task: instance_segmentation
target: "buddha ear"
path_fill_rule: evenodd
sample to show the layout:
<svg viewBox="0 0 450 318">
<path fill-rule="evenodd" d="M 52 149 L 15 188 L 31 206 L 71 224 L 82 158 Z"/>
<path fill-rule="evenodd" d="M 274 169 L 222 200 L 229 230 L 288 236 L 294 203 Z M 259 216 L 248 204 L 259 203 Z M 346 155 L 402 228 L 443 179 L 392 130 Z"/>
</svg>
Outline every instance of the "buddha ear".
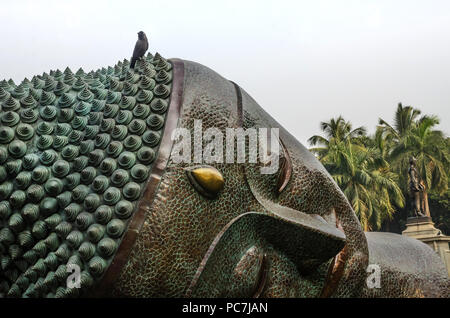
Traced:
<svg viewBox="0 0 450 318">
<path fill-rule="evenodd" d="M 267 270 L 267 259 L 266 251 L 276 251 L 285 255 L 301 271 L 315 268 L 334 257 L 345 245 L 345 234 L 326 222 L 307 214 L 289 209 L 291 211 L 279 211 L 275 214 L 249 212 L 240 215 L 228 223 L 215 238 L 204 257 L 186 293 L 187 297 L 248 297 L 257 293 L 259 282 Z M 239 279 L 233 279 L 240 274 Z"/>
</svg>

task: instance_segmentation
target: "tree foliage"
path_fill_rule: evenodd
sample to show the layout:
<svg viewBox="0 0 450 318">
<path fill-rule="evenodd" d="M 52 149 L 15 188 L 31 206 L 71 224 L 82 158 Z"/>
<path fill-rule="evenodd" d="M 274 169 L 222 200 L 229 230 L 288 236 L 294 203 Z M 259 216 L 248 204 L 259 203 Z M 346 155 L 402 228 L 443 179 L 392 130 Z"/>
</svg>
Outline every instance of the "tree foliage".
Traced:
<svg viewBox="0 0 450 318">
<path fill-rule="evenodd" d="M 390 221 L 396 211 L 403 210 L 410 205 L 405 205 L 405 198 L 409 201 L 408 184 L 409 157 L 414 156 L 417 161 L 417 167 L 424 186 L 424 193 L 426 198 L 430 193 L 431 206 L 439 211 L 439 223 L 445 227 L 450 221 L 448 199 L 449 151 L 450 142 L 443 132 L 435 129 L 439 122 L 438 116 L 421 116 L 421 111 L 410 106 L 398 105 L 392 125 L 380 118 L 374 135 L 367 135 L 367 130 L 363 127 L 352 128 L 352 124 L 340 116 L 329 121 L 319 123 L 324 135 L 313 135 L 308 141 L 312 147 L 310 149 L 324 165 L 351 203 L 365 230 L 379 230 L 384 222 Z"/>
</svg>

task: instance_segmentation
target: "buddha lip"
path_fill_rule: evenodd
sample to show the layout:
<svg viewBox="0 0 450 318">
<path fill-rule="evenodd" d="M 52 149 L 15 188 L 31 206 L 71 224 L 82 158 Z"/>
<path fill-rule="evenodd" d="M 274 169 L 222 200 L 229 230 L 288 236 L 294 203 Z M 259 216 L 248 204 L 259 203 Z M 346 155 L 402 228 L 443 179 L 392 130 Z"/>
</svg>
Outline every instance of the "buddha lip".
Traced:
<svg viewBox="0 0 450 318">
<path fill-rule="evenodd" d="M 340 281 L 341 277 L 343 276 L 345 267 L 348 257 L 348 245 L 346 244 L 342 250 L 334 257 L 329 267 L 325 283 L 320 295 L 320 298 L 326 298 L 331 297 L 336 290 Z M 337 229 L 343 231 L 342 225 L 339 220 L 336 220 L 336 225 Z"/>
<path fill-rule="evenodd" d="M 263 293 L 267 284 L 268 272 L 269 265 L 268 263 L 267 254 L 265 253 L 260 255 L 260 261 L 261 265 L 258 274 L 255 287 L 255 290 L 252 296 L 252 298 L 259 298 Z"/>
</svg>

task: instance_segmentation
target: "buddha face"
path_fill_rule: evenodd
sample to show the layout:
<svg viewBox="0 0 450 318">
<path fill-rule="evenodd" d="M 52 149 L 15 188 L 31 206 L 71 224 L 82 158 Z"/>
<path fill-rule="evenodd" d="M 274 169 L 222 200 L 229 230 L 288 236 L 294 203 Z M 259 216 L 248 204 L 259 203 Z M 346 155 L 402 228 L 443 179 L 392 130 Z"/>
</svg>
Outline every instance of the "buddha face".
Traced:
<svg viewBox="0 0 450 318">
<path fill-rule="evenodd" d="M 171 118 L 170 111 L 165 128 L 173 120 L 171 136 L 181 129 L 186 132 L 171 141 L 171 152 L 152 201 L 147 210 L 135 242 L 114 286 L 114 293 L 118 295 L 156 297 L 180 296 L 205 297 L 312 297 L 336 295 L 352 295 L 359 287 L 367 262 L 367 243 L 358 221 L 345 197 L 317 159 L 263 110 L 243 89 L 205 67 L 195 63 L 176 60 L 174 64 L 173 95 L 179 93 L 178 106 L 172 96 L 171 107 L 178 107 L 179 115 Z M 261 128 L 278 128 L 278 136 L 268 138 L 279 148 L 277 169 L 270 173 L 260 172 L 272 163 L 259 160 L 253 163 L 249 160 L 260 147 L 251 147 L 250 130 L 259 133 Z M 238 162 L 238 145 L 234 144 L 235 161 L 225 159 L 226 150 L 212 149 L 216 145 L 231 146 L 225 141 L 227 133 L 238 128 L 247 133 L 244 161 Z M 180 163 L 178 146 L 184 137 L 195 149 Z M 208 153 L 221 154 L 213 160 L 204 157 Z M 221 135 L 225 142 L 213 143 Z M 214 138 L 208 132 L 215 131 Z"/>
</svg>

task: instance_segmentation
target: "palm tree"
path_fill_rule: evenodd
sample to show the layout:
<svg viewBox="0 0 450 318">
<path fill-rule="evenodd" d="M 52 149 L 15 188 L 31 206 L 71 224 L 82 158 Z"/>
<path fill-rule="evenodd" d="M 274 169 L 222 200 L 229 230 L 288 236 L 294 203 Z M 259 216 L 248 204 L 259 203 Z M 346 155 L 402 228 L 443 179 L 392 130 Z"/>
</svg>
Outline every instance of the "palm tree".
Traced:
<svg viewBox="0 0 450 318">
<path fill-rule="evenodd" d="M 386 121 L 380 118 L 379 123 L 384 129 L 387 134 L 386 139 L 400 139 L 406 135 L 415 125 L 418 117 L 421 113 L 421 111 L 410 106 L 403 107 L 402 103 L 399 103 L 394 117 L 394 126 L 389 125 Z"/>
<path fill-rule="evenodd" d="M 396 209 L 392 206 L 393 201 L 398 207 L 403 207 L 404 203 L 404 198 L 401 190 L 397 184 L 397 175 L 390 171 L 389 165 L 380 160 L 379 154 L 375 148 L 369 149 L 355 145 L 350 145 L 350 147 L 342 147 L 340 153 L 335 157 L 339 159 L 332 163 L 325 163 L 325 166 L 351 203 L 354 210 L 358 216 L 365 231 L 379 229 L 384 219 L 391 218 Z"/>
<path fill-rule="evenodd" d="M 326 134 L 326 138 L 319 135 L 315 135 L 309 138 L 308 141 L 312 146 L 320 145 L 320 147 L 311 148 L 310 150 L 316 153 L 319 157 L 319 159 L 329 153 L 329 149 L 334 148 L 336 144 L 342 141 L 349 142 L 353 141 L 357 138 L 366 134 L 366 128 L 361 126 L 354 129 L 352 129 L 352 124 L 340 116 L 335 119 L 333 118 L 328 122 L 321 122 L 320 124 L 321 130 Z"/>
<path fill-rule="evenodd" d="M 319 143 L 320 147 L 309 149 L 318 155 L 320 160 L 347 197 L 365 230 L 378 229 L 385 218 L 390 218 L 395 211 L 391 202 L 395 202 L 399 206 L 403 206 L 404 202 L 403 194 L 397 184 L 397 175 L 391 172 L 387 161 L 382 158 L 380 149 L 376 147 L 364 147 L 368 141 L 364 127 L 359 127 L 353 130 L 351 124 L 339 116 L 336 120 L 332 119 L 328 122 L 321 123 L 321 127 L 328 138 L 316 135 L 310 138 L 309 142 L 314 146 Z"/>
</svg>

